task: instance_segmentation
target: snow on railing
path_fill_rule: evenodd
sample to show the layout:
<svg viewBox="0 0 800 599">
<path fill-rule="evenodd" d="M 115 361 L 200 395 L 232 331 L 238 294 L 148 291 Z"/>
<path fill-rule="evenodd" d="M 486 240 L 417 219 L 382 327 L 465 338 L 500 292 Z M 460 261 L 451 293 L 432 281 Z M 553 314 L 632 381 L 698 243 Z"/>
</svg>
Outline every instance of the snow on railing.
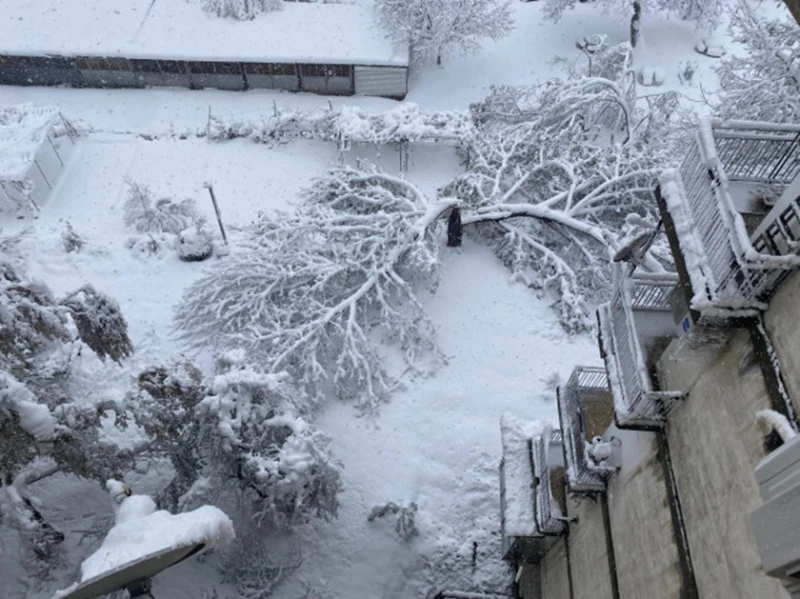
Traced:
<svg viewBox="0 0 800 599">
<path fill-rule="evenodd" d="M 652 385 L 644 353 L 638 337 L 633 313 L 634 308 L 630 290 L 635 287 L 634 280 L 625 277 L 617 270 L 616 283 L 611 300 L 598 308 L 601 347 L 613 397 L 617 424 L 621 428 L 654 429 L 661 428 L 671 407 L 682 397 L 681 393 L 656 391 Z"/>
<path fill-rule="evenodd" d="M 691 276 L 695 295 L 691 306 L 701 312 L 718 308 L 736 311 L 742 315 L 763 308 L 762 299 L 771 292 L 776 280 L 773 270 L 800 267 L 800 258 L 794 255 L 779 255 L 765 251 L 767 243 L 758 242 L 752 245 L 743 218 L 736 209 L 730 193 L 730 181 L 786 185 L 800 175 L 800 125 L 783 125 L 744 121 L 703 120 L 700 124 L 696 142 L 690 146 L 678 170 L 679 178 L 668 172 L 661 177 L 663 195 L 675 223 Z"/>
<path fill-rule="evenodd" d="M 609 380 L 605 369 L 601 367 L 592 367 L 576 366 L 568 381 L 558 396 L 558 408 L 564 439 L 564 450 L 568 489 L 574 493 L 595 493 L 604 491 L 607 479 L 616 471 L 615 467 L 594 464 L 590 461 L 587 450 L 587 426 L 584 406 L 587 401 L 611 401 L 610 394 Z"/>
<path fill-rule="evenodd" d="M 632 308 L 636 310 L 653 311 L 671 311 L 671 295 L 679 281 L 677 273 L 659 273 L 654 275 L 638 272 L 629 281 Z"/>
<path fill-rule="evenodd" d="M 566 532 L 566 522 L 553 494 L 551 483 L 551 470 L 548 463 L 549 447 L 552 439 L 549 428 L 544 433 L 532 439 L 532 450 L 534 474 L 534 500 L 536 528 L 541 534 L 547 536 L 560 535 Z"/>
</svg>

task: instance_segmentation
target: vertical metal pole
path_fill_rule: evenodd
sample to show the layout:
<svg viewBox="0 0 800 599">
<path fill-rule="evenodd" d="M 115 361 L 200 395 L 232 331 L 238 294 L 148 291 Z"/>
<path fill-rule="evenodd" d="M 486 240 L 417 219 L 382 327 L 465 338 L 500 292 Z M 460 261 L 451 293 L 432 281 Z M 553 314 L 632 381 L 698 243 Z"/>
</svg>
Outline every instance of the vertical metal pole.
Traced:
<svg viewBox="0 0 800 599">
<path fill-rule="evenodd" d="M 211 183 L 206 183 L 205 186 L 208 190 L 210 195 L 215 212 L 217 221 L 221 232 L 224 243 L 228 246 L 228 240 L 224 228 L 221 217 L 221 215 Z"/>
</svg>

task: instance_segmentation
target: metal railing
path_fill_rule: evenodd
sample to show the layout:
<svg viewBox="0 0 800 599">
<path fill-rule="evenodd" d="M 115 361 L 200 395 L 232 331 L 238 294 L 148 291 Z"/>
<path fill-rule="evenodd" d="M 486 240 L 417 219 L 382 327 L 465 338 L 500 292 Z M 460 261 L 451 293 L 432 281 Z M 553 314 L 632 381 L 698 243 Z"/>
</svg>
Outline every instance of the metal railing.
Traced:
<svg viewBox="0 0 800 599">
<path fill-rule="evenodd" d="M 652 385 L 644 353 L 641 347 L 635 326 L 631 289 L 636 289 L 636 279 L 625 278 L 622 272 L 618 270 L 613 294 L 609 302 L 600 306 L 598 310 L 601 346 L 611 387 L 617 424 L 620 428 L 661 429 L 668 413 L 675 403 L 682 397 L 681 393 L 656 391 Z M 658 309 L 670 309 L 665 306 Z"/>
<path fill-rule="evenodd" d="M 769 282 L 775 280 L 770 270 L 792 268 L 800 263 L 791 258 L 757 251 L 750 242 L 743 218 L 735 208 L 729 189 L 731 181 L 786 185 L 800 174 L 800 126 L 738 121 L 704 120 L 701 124 L 695 143 L 691 144 L 679 169 L 688 212 L 702 248 L 691 248 L 705 254 L 702 274 L 707 288 L 693 291 L 705 293 L 714 308 L 743 309 L 751 305 L 757 308 L 759 300 L 771 291 Z"/>
<path fill-rule="evenodd" d="M 653 275 L 645 273 L 636 273 L 629 281 L 629 291 L 631 299 L 631 305 L 634 310 L 651 311 L 672 311 L 671 296 L 679 280 L 677 273 L 661 273 Z"/>
<path fill-rule="evenodd" d="M 554 508 L 556 501 L 552 491 L 551 480 L 551 469 L 548 463 L 549 446 L 552 437 L 548 434 L 532 438 L 532 452 L 534 476 L 534 509 L 536 528 L 541 534 L 551 536 L 560 535 L 566 533 L 566 523 L 559 507 Z"/>
<path fill-rule="evenodd" d="M 558 404 L 561 426 L 564 433 L 564 453 L 568 487 L 571 492 L 591 494 L 601 492 L 605 489 L 607 479 L 616 471 L 615 467 L 594 464 L 590 461 L 587 451 L 587 430 L 584 406 L 587 401 L 612 401 L 607 373 L 604 368 L 578 366 L 573 371 L 567 383 L 558 394 Z"/>
</svg>

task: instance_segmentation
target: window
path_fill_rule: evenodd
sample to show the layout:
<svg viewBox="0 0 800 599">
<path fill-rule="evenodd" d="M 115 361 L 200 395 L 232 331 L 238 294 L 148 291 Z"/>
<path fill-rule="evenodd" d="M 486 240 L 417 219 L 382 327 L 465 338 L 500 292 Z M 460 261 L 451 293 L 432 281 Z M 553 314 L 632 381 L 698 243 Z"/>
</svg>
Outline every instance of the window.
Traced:
<svg viewBox="0 0 800 599">
<path fill-rule="evenodd" d="M 292 76 L 296 75 L 294 64 L 268 63 L 243 63 L 242 66 L 244 69 L 245 73 L 255 75 Z"/>
<path fill-rule="evenodd" d="M 327 72 L 328 76 L 335 77 L 350 77 L 352 68 L 351 65 L 332 65 L 327 68 Z"/>
<path fill-rule="evenodd" d="M 301 71 L 303 76 L 308 77 L 326 77 L 326 65 L 319 65 L 313 64 L 311 65 L 301 65 Z"/>
<path fill-rule="evenodd" d="M 223 75 L 242 75 L 241 66 L 239 63 L 229 62 L 215 62 L 214 65 L 215 73 Z"/>
<path fill-rule="evenodd" d="M 132 71 L 140 73 L 160 73 L 159 65 L 157 60 L 135 59 L 137 60 L 131 60 Z"/>
<path fill-rule="evenodd" d="M 188 62 L 187 65 L 191 74 L 214 74 L 214 62 Z"/>
<path fill-rule="evenodd" d="M 186 67 L 185 63 L 175 61 L 159 60 L 159 65 L 162 73 L 167 74 L 186 74 Z"/>
</svg>

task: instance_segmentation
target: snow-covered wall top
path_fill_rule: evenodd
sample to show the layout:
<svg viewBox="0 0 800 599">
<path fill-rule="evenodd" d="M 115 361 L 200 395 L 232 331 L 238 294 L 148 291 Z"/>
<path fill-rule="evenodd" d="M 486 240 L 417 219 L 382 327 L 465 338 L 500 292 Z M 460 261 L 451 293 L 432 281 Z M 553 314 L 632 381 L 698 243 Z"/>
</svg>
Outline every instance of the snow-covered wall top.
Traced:
<svg viewBox="0 0 800 599">
<path fill-rule="evenodd" d="M 283 10 L 262 14 L 250 21 L 217 18 L 203 11 L 200 5 L 182 0 L 172 0 L 153 3 L 150 12 L 151 0 L 129 0 L 124 3 L 105 0 L 37 0 L 33 11 L 29 0 L 4 0 L 0 18 L 0 54 L 19 55 L 49 55 L 227 61 L 383 65 L 408 66 L 408 49 L 400 47 L 387 40 L 377 22 L 373 5 L 330 4 L 286 2 Z"/>
<path fill-rule="evenodd" d="M 41 144 L 45 143 L 48 134 L 59 117 L 59 109 L 54 107 L 37 107 L 30 104 L 23 104 L 18 106 L 0 107 L 0 181 L 22 181 L 26 176 L 37 154 Z"/>
</svg>

